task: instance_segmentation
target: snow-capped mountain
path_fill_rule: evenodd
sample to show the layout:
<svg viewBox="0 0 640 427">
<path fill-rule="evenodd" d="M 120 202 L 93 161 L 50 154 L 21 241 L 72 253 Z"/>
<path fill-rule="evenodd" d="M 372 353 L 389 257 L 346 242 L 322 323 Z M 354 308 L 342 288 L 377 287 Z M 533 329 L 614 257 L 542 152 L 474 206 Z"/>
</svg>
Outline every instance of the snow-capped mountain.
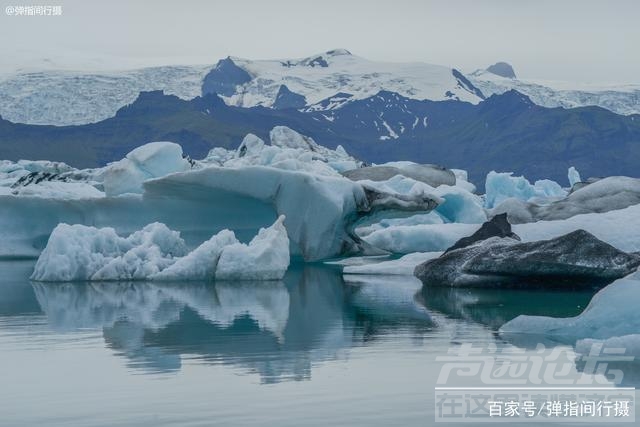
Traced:
<svg viewBox="0 0 640 427">
<path fill-rule="evenodd" d="M 486 70 L 480 70 L 466 76 L 453 68 L 422 63 L 388 63 L 371 61 L 353 55 L 342 48 L 301 59 L 267 60 L 252 60 L 230 57 L 220 60 L 216 65 L 184 66 L 166 66 L 123 71 L 87 72 L 59 71 L 32 71 L 0 76 L 0 117 L 15 123 L 61 125 L 77 125 L 97 122 L 114 116 L 118 109 L 133 102 L 141 91 L 161 90 L 187 100 L 206 93 L 218 93 L 228 105 L 241 107 L 264 106 L 279 110 L 295 109 L 306 112 L 324 112 L 330 120 L 333 111 L 358 100 L 367 99 L 381 92 L 394 93 L 413 100 L 457 100 L 476 105 L 487 97 L 514 89 L 526 95 L 536 104 L 549 107 L 599 106 L 620 114 L 640 113 L 640 85 L 615 86 L 577 86 L 573 83 L 529 81 L 512 77 L 503 77 Z M 506 76 L 516 75 L 507 63 L 499 63 L 489 68 Z M 391 139 L 400 132 L 394 128 L 385 134 Z M 403 123 L 405 129 L 414 123 Z"/>
<path fill-rule="evenodd" d="M 536 104 L 547 107 L 555 107 L 572 108 L 584 106 L 598 106 L 620 114 L 628 115 L 633 114 L 640 114 L 640 84 L 632 85 L 609 85 L 581 84 L 573 82 L 551 81 L 542 81 L 519 79 L 513 73 L 513 77 L 507 77 L 508 73 L 496 72 L 495 66 L 501 64 L 511 67 L 505 63 L 499 63 L 484 70 L 477 70 L 467 76 L 474 86 L 480 89 L 484 95 L 488 97 L 494 94 L 501 94 L 513 89 L 528 96 Z"/>
<path fill-rule="evenodd" d="M 141 91 L 160 90 L 184 99 L 192 99 L 200 94 L 202 78 L 212 66 L 162 66 L 129 71 L 96 73 L 65 71 L 46 71 L 21 73 L 0 77 L 0 117 L 18 123 L 60 125 L 77 125 L 97 122 L 114 116 L 118 109 L 133 102 Z"/>
<path fill-rule="evenodd" d="M 278 101 L 285 97 L 295 103 L 281 102 L 281 107 L 298 108 L 302 105 L 313 105 L 339 94 L 348 94 L 350 100 L 363 99 L 384 90 L 397 93 L 410 98 L 422 100 L 458 100 L 477 104 L 485 97 L 458 71 L 448 67 L 423 63 L 391 63 L 370 61 L 352 54 L 345 49 L 338 49 L 301 59 L 265 60 L 252 60 L 229 57 L 219 61 L 215 68 L 203 80 L 203 93 L 216 93 L 223 96 L 228 104 L 243 107 L 264 106 L 278 108 Z"/>
</svg>

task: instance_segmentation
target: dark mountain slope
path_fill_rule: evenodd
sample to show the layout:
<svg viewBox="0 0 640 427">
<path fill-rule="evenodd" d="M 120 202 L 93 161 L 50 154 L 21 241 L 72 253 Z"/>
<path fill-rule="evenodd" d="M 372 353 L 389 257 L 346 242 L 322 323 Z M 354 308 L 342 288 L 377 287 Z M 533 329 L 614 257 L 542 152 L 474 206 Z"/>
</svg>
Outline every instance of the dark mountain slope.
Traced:
<svg viewBox="0 0 640 427">
<path fill-rule="evenodd" d="M 214 94 L 187 101 L 159 92 L 143 92 L 135 102 L 119 110 L 115 117 L 94 124 L 60 127 L 16 124 L 0 119 L 0 159 L 15 160 L 21 158 L 59 160 L 78 167 L 98 166 L 122 157 L 133 148 L 150 141 L 169 140 L 182 144 L 186 153 L 196 158 L 202 157 L 215 145 L 234 149 L 249 131 L 267 140 L 269 130 L 277 125 L 285 125 L 312 137 L 319 143 L 332 148 L 341 144 L 351 153 L 367 161 L 409 160 L 442 164 L 449 167 L 467 169 L 474 183 L 482 182 L 489 170 L 512 171 L 532 179 L 549 178 L 565 183 L 567 167 L 577 166 L 584 177 L 621 174 L 638 177 L 640 161 L 640 116 L 621 116 L 599 107 L 585 107 L 573 109 L 547 108 L 533 104 L 527 97 L 513 90 L 500 95 L 495 95 L 477 105 L 455 101 L 421 101 L 409 99 L 392 92 L 382 92 L 370 98 L 345 102 L 343 106 L 331 111 L 303 112 L 293 109 L 241 108 L 228 106 Z"/>
</svg>

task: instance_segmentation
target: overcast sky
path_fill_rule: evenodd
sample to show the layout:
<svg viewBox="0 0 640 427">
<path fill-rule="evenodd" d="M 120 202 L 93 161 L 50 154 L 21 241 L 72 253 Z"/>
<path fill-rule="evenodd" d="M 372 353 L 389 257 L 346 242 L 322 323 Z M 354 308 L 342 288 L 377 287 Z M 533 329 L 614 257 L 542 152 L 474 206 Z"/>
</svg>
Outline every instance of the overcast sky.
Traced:
<svg viewBox="0 0 640 427">
<path fill-rule="evenodd" d="M 607 83 L 640 83 L 640 24 L 640 0 L 537 0 L 533 1 L 503 0 L 434 1 L 420 0 L 151 0 L 80 0 L 38 1 L 33 4 L 62 5 L 62 16 L 7 16 L 6 6 L 25 5 L 25 1 L 1 0 L 3 8 L 0 18 L 0 50 L 2 70 L 39 66 L 46 57 L 50 68 L 115 69 L 149 65 L 211 63 L 228 55 L 257 59 L 303 57 L 338 47 L 349 49 L 353 53 L 370 59 L 388 61 L 418 61 L 447 65 L 470 71 L 500 60 L 510 62 L 520 77 L 525 78 Z"/>
</svg>

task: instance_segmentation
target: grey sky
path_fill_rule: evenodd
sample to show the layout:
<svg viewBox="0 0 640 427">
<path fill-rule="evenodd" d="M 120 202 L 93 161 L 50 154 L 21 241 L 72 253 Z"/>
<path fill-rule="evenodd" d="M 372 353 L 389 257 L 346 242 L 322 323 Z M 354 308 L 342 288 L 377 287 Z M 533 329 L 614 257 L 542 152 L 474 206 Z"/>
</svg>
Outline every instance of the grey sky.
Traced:
<svg viewBox="0 0 640 427">
<path fill-rule="evenodd" d="M 39 66 L 43 58 L 52 59 L 52 67 L 77 68 L 125 68 L 144 65 L 210 63 L 228 55 L 252 58 L 304 57 L 340 46 L 369 59 L 391 61 L 419 61 L 453 66 L 468 71 L 502 60 L 512 63 L 520 77 L 527 78 L 605 82 L 640 82 L 640 56 L 637 52 L 640 41 L 640 0 L 539 0 L 533 1 L 499 0 L 438 1 L 398 0 L 386 1 L 340 0 L 172 0 L 141 1 L 137 0 L 68 0 L 31 2 L 2 0 L 3 9 L 0 18 L 0 52 L 3 70 Z M 6 5 L 44 4 L 63 5 L 62 17 L 18 17 L 5 15 Z"/>
</svg>

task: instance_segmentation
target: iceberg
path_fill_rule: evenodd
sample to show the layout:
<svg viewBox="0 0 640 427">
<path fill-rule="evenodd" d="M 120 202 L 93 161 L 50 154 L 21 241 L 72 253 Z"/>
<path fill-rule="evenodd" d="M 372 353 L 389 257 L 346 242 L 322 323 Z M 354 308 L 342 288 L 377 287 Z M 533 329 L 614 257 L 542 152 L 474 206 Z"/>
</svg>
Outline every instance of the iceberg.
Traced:
<svg viewBox="0 0 640 427">
<path fill-rule="evenodd" d="M 393 275 L 412 276 L 416 266 L 429 260 L 434 259 L 442 255 L 442 252 L 430 252 L 422 253 L 418 252 L 405 255 L 398 259 L 375 262 L 364 263 L 359 265 L 346 265 L 343 269 L 343 273 L 353 275 L 357 274 L 372 275 Z"/>
<path fill-rule="evenodd" d="M 640 282 L 637 278 L 626 277 L 607 286 L 594 295 L 589 304 L 582 313 L 575 317 L 565 318 L 554 318 L 542 316 L 519 316 L 503 325 L 499 331 L 502 336 L 508 337 L 518 335 L 543 336 L 548 339 L 559 342 L 573 344 L 582 339 L 590 339 L 605 340 L 614 337 L 636 334 L 640 331 L 640 313 L 637 308 L 640 303 Z"/>
<path fill-rule="evenodd" d="M 545 201 L 550 198 L 559 198 L 564 197 L 568 194 L 560 185 L 553 181 L 549 180 L 538 180 L 533 185 L 523 176 L 514 177 L 512 173 L 499 173 L 492 171 L 486 176 L 485 187 L 486 191 L 485 200 L 485 208 L 491 209 L 508 199 L 513 198 L 523 201 L 540 200 Z"/>
<path fill-rule="evenodd" d="M 513 231 L 525 242 L 551 239 L 581 229 L 590 233 L 599 239 L 622 251 L 629 252 L 640 252 L 640 205 L 635 205 L 624 209 L 613 210 L 603 213 L 592 213 L 576 215 L 567 219 L 535 222 L 513 225 Z M 391 226 L 375 230 L 362 238 L 372 245 L 393 253 L 405 254 L 413 252 L 421 252 L 444 251 L 458 240 L 474 233 L 481 227 L 476 224 L 447 223 L 443 224 L 426 224 Z"/>
<path fill-rule="evenodd" d="M 574 191 L 564 198 L 544 204 L 539 204 L 534 201 L 528 202 L 511 198 L 498 205 L 489 212 L 490 216 L 507 212 L 509 220 L 512 224 L 534 222 L 542 220 L 558 220 L 567 219 L 579 214 L 602 213 L 626 208 L 640 203 L 640 179 L 621 176 L 613 176 L 586 183 L 574 187 Z"/>
<path fill-rule="evenodd" d="M 479 228 L 479 224 L 446 223 L 448 224 L 435 224 L 403 225 L 390 227 L 375 231 L 363 237 L 363 240 L 375 247 L 382 249 L 391 253 L 402 254 L 408 254 L 414 252 L 432 252 L 443 251 L 452 245 L 458 240 L 463 237 L 473 233 Z"/>
<path fill-rule="evenodd" d="M 192 166 L 190 162 L 184 158 L 181 145 L 170 142 L 153 142 L 141 146 L 128 153 L 125 158 L 106 167 L 103 172 L 103 180 L 104 190 L 107 196 L 113 196 L 128 193 L 142 193 L 142 183 L 147 179 L 164 176 L 174 172 L 189 170 Z"/>
<path fill-rule="evenodd" d="M 175 174 L 145 182 L 145 196 L 149 198 L 170 198 L 177 201 L 186 200 L 204 200 L 221 211 L 219 215 L 229 221 L 246 221 L 255 217 L 265 224 L 280 215 L 286 215 L 284 223 L 295 254 L 303 256 L 305 260 L 314 261 L 338 255 L 347 249 L 356 246 L 355 239 L 348 234 L 348 225 L 357 218 L 359 212 L 367 209 L 368 203 L 362 186 L 338 176 L 315 175 L 300 171 L 293 171 L 261 166 L 247 166 L 242 168 L 212 167 Z"/>
<path fill-rule="evenodd" d="M 119 236 L 113 228 L 96 228 L 77 224 L 73 225 L 59 224 L 53 231 L 46 246 L 36 264 L 31 279 L 38 281 L 70 281 L 93 280 L 144 279 L 173 263 L 173 256 L 184 256 L 188 250 L 177 232 L 169 230 L 164 224 L 153 223 L 125 238 Z"/>
<path fill-rule="evenodd" d="M 420 164 L 408 161 L 399 161 L 377 165 L 364 167 L 343 172 L 344 176 L 355 181 L 367 180 L 376 181 L 386 181 L 396 176 L 404 176 L 433 187 L 437 187 L 441 185 L 456 185 L 457 178 L 453 171 L 447 169 L 440 166 L 428 164 Z"/>
<path fill-rule="evenodd" d="M 59 224 L 52 233 L 47 245 L 38 259 L 31 279 L 37 281 L 102 281 L 125 280 L 210 280 L 216 279 L 255 280 L 270 280 L 281 279 L 289 266 L 289 243 L 281 216 L 271 227 L 261 230 L 248 246 L 240 244 L 232 231 L 224 230 L 190 252 L 179 232 L 170 230 L 166 225 L 159 223 L 150 224 L 127 237 L 120 237 L 113 228 L 98 228 L 81 225 Z"/>
<path fill-rule="evenodd" d="M 289 247 L 289 241 L 286 230 L 283 224 L 285 217 L 281 215 L 271 227 L 261 229 L 248 245 L 240 243 L 233 243 L 223 248 L 214 274 L 217 280 L 281 280 L 289 265 L 290 260 Z"/>
<path fill-rule="evenodd" d="M 156 273 L 149 278 L 155 280 L 169 280 L 174 281 L 197 280 L 209 280 L 215 277 L 220 257 L 225 247 L 239 243 L 234 233 L 228 230 L 222 230 L 211 238 L 186 255 L 178 259 L 172 264 L 163 270 Z"/>
<path fill-rule="evenodd" d="M 575 167 L 571 166 L 568 170 L 568 177 L 570 188 L 573 188 L 575 184 L 582 182 L 582 180 L 580 174 Z"/>
</svg>

